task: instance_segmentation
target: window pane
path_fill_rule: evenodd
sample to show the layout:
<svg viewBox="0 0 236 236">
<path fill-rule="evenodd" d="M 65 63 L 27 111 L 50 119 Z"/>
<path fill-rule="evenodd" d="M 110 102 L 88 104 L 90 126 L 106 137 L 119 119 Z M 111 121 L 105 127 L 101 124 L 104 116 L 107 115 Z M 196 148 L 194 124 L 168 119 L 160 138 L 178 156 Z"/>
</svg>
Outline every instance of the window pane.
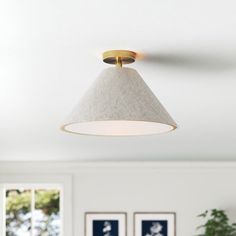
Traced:
<svg viewBox="0 0 236 236">
<path fill-rule="evenodd" d="M 60 211 L 59 207 L 60 197 L 60 191 L 58 190 L 48 190 L 42 189 L 40 190 L 36 190 L 35 193 L 35 210 L 33 214 L 34 214 L 34 224 L 33 235 L 36 236 L 56 236 L 60 235 Z"/>
<path fill-rule="evenodd" d="M 6 191 L 6 236 L 30 236 L 31 224 L 31 190 L 11 189 Z"/>
</svg>

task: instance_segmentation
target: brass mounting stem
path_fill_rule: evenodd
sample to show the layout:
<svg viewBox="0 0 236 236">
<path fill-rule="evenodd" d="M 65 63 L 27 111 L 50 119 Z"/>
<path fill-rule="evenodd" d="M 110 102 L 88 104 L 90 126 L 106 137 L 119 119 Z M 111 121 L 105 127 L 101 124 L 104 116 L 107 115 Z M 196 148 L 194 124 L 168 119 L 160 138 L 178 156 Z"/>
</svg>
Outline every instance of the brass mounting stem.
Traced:
<svg viewBox="0 0 236 236">
<path fill-rule="evenodd" d="M 117 56 L 116 59 L 116 66 L 118 67 L 122 67 L 122 62 L 121 57 Z"/>
</svg>

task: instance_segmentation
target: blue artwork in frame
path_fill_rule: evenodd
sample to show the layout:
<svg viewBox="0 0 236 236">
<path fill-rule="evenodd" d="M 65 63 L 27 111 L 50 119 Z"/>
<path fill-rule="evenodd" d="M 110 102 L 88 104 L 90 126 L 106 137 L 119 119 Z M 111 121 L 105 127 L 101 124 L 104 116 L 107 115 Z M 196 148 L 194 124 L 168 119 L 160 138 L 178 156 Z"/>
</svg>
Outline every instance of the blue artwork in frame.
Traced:
<svg viewBox="0 0 236 236">
<path fill-rule="evenodd" d="M 93 236 L 119 236 L 119 224 L 118 220 L 93 220 Z"/>
<path fill-rule="evenodd" d="M 138 212 L 134 213 L 134 236 L 176 236 L 176 214 L 173 212 Z"/>
<path fill-rule="evenodd" d="M 142 236 L 168 236 L 168 221 L 166 220 L 143 220 L 142 223 Z"/>
<path fill-rule="evenodd" d="M 127 236 L 127 228 L 127 214 L 122 212 L 87 212 L 89 213 L 85 213 L 85 236 Z"/>
</svg>

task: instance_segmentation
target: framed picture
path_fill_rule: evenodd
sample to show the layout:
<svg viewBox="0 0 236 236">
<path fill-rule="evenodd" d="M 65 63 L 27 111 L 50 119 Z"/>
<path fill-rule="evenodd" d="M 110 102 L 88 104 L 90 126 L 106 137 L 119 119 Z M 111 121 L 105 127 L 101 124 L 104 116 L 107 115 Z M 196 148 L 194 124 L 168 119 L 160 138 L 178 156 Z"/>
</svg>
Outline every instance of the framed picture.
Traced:
<svg viewBox="0 0 236 236">
<path fill-rule="evenodd" d="M 134 213 L 134 236 L 176 236 L 176 214 L 172 212 L 138 212 Z"/>
<path fill-rule="evenodd" d="M 127 236 L 127 214 L 122 212 L 89 212 L 85 213 L 85 236 Z"/>
</svg>

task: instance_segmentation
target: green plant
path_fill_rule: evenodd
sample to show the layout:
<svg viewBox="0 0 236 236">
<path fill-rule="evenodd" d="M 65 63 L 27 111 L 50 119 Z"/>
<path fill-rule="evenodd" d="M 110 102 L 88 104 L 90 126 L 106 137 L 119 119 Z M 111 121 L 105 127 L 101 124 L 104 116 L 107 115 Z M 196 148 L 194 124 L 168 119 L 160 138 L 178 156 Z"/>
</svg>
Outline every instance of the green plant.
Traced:
<svg viewBox="0 0 236 236">
<path fill-rule="evenodd" d="M 198 235 L 199 236 L 236 236 L 236 223 L 231 224 L 229 223 L 229 219 L 224 210 L 212 209 L 214 210 L 208 210 L 198 216 L 199 217 L 206 219 L 207 219 L 206 223 L 197 227 L 197 229 L 201 229 L 204 231 L 203 233 Z"/>
</svg>

